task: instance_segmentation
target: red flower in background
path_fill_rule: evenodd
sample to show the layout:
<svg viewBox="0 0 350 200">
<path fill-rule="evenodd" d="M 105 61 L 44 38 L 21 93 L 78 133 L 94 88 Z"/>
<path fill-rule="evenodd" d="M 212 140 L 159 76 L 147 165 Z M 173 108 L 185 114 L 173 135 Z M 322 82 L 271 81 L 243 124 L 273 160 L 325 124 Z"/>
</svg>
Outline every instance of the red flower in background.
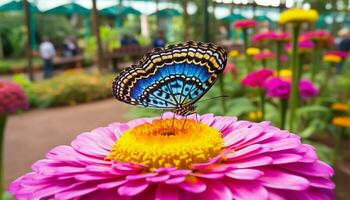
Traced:
<svg viewBox="0 0 350 200">
<path fill-rule="evenodd" d="M 228 73 L 233 75 L 234 76 L 238 76 L 238 72 L 236 66 L 235 67 L 234 63 L 227 63 L 226 68 L 225 66 L 224 72 L 225 74 L 229 74 Z"/>
<path fill-rule="evenodd" d="M 251 19 L 246 19 L 242 20 L 239 20 L 235 21 L 233 26 L 234 26 L 235 29 L 243 29 L 252 28 L 256 27 L 257 23 L 255 20 Z"/>
<path fill-rule="evenodd" d="M 16 84 L 10 82 L 0 81 L 0 115 L 7 115 L 5 114 L 13 113 L 20 109 L 28 109 L 29 106 L 27 98 L 22 88 Z"/>
<path fill-rule="evenodd" d="M 241 82 L 242 85 L 248 87 L 257 87 L 262 88 L 266 80 L 273 75 L 273 71 L 270 69 L 263 69 L 255 71 L 254 71 L 248 74 Z"/>
</svg>

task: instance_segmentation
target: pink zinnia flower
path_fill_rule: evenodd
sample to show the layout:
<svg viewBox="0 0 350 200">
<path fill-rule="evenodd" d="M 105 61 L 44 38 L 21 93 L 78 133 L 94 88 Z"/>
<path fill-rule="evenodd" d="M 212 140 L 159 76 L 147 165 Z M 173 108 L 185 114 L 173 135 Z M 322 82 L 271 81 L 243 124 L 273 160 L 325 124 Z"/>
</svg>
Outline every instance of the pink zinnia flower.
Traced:
<svg viewBox="0 0 350 200">
<path fill-rule="evenodd" d="M 234 117 L 221 117 L 208 114 L 196 117 L 200 123 L 195 122 L 195 115 L 189 116 L 183 129 L 181 128 L 185 120 L 177 116 L 172 127 L 173 113 L 165 113 L 162 118 L 143 118 L 124 123 L 116 123 L 81 134 L 68 146 L 59 146 L 53 149 L 46 155 L 46 159 L 37 161 L 33 166 L 33 171 L 18 179 L 10 185 L 10 191 L 18 200 L 29 199 L 92 199 L 110 200 L 119 199 L 204 199 L 211 200 L 216 199 L 229 200 L 258 199 L 262 200 L 273 199 L 322 199 L 327 200 L 333 198 L 332 190 L 336 187 L 330 178 L 333 174 L 333 169 L 318 159 L 313 147 L 300 141 L 300 137 L 272 126 L 267 122 L 256 123 L 245 121 L 239 121 Z"/>
<path fill-rule="evenodd" d="M 263 86 L 266 91 L 267 96 L 274 98 L 284 99 L 288 99 L 289 98 L 290 90 L 291 84 L 290 86 L 290 81 L 284 80 L 281 78 L 277 77 L 273 77 L 271 78 L 265 82 L 264 86 Z"/>
<path fill-rule="evenodd" d="M 291 88 L 291 84 L 289 79 L 286 79 L 278 77 L 272 77 L 266 81 L 263 87 L 265 89 L 268 96 L 274 98 L 284 99 L 288 99 L 290 94 Z M 316 96 L 319 92 L 319 91 L 313 84 L 310 80 L 300 80 L 298 87 L 299 87 L 299 94 L 302 98 L 303 99 L 307 99 Z"/>
<path fill-rule="evenodd" d="M 333 50 L 335 51 L 330 51 L 326 53 L 330 55 L 335 55 L 341 57 L 343 59 L 347 58 L 349 54 L 347 53 L 349 52 L 337 50 Z"/>
<path fill-rule="evenodd" d="M 260 52 L 256 54 L 255 54 L 253 58 L 256 60 L 264 60 L 273 59 L 275 55 L 273 52 L 267 51 L 262 51 Z"/>
<path fill-rule="evenodd" d="M 244 20 L 239 20 L 235 21 L 233 25 L 235 29 L 241 29 L 254 28 L 257 24 L 257 22 L 255 20 L 251 19 L 242 19 Z"/>
<path fill-rule="evenodd" d="M 259 33 L 253 35 L 252 38 L 252 42 L 257 43 L 255 42 L 260 42 L 270 40 L 274 37 L 275 33 L 271 31 L 267 31 Z"/>
<path fill-rule="evenodd" d="M 328 31 L 324 30 L 312 30 L 314 31 L 310 31 L 304 32 L 301 36 L 302 39 L 303 37 L 303 40 L 309 40 L 313 41 L 318 40 L 328 40 L 331 36 L 331 35 Z"/>
<path fill-rule="evenodd" d="M 259 87 L 261 88 L 264 84 L 264 83 L 267 79 L 273 75 L 273 70 L 269 69 L 263 69 L 259 70 L 253 71 L 247 75 L 246 76 L 241 82 L 243 86 L 250 87 Z"/>
<path fill-rule="evenodd" d="M 315 48 L 315 46 L 313 42 L 308 40 L 302 40 L 304 41 L 299 41 L 297 46 L 299 54 L 300 53 L 309 52 L 313 49 Z M 292 50 L 292 45 L 289 43 L 285 45 L 285 49 L 289 52 Z"/>
<path fill-rule="evenodd" d="M 311 80 L 300 80 L 299 85 L 299 92 L 301 97 L 305 99 L 308 98 L 313 97 L 319 94 L 319 89 L 315 87 Z"/>
<path fill-rule="evenodd" d="M 238 76 L 238 72 L 236 67 L 235 67 L 234 63 L 227 63 L 227 64 L 224 70 L 224 74 L 228 74 L 227 73 L 234 75 L 232 76 Z"/>
<path fill-rule="evenodd" d="M 0 115 L 5 115 L 16 112 L 17 110 L 24 109 L 28 109 L 29 106 L 27 98 L 22 88 L 16 84 L 10 82 L 0 81 Z"/>
<path fill-rule="evenodd" d="M 271 40 L 280 41 L 286 41 L 290 40 L 290 37 L 288 33 L 286 32 L 273 32 L 274 34 L 272 36 Z"/>
</svg>

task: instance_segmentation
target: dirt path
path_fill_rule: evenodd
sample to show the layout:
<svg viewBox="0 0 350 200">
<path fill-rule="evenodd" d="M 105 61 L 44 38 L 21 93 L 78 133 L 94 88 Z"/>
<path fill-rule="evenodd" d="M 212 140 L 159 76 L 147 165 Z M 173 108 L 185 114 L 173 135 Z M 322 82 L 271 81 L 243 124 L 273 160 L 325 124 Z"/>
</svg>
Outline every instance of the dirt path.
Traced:
<svg viewBox="0 0 350 200">
<path fill-rule="evenodd" d="M 5 133 L 5 179 L 7 183 L 24 174 L 31 170 L 31 165 L 37 160 L 44 158 L 45 154 L 52 148 L 59 145 L 68 144 L 80 133 L 91 130 L 98 127 L 107 125 L 116 121 L 125 121 L 122 116 L 126 113 L 128 106 L 113 99 L 110 99 L 71 107 L 65 107 L 42 110 L 35 110 L 15 116 L 11 116 L 8 121 Z"/>
</svg>

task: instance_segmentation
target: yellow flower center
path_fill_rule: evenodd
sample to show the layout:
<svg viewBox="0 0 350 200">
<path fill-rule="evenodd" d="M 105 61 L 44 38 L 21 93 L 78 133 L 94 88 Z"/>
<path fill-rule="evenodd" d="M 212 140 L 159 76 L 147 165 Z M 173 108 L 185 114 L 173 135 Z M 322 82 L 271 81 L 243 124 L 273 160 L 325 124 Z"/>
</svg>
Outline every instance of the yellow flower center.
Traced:
<svg viewBox="0 0 350 200">
<path fill-rule="evenodd" d="M 193 120 L 163 119 L 161 120 L 155 120 L 150 123 L 146 123 L 125 131 L 121 137 L 116 141 L 109 155 L 104 159 L 125 162 L 129 162 L 143 164 L 149 167 L 150 172 L 151 171 L 158 168 L 173 166 L 182 169 L 190 169 L 192 164 L 205 162 L 221 153 L 224 142 L 219 131 L 203 123 L 198 123 Z"/>
</svg>

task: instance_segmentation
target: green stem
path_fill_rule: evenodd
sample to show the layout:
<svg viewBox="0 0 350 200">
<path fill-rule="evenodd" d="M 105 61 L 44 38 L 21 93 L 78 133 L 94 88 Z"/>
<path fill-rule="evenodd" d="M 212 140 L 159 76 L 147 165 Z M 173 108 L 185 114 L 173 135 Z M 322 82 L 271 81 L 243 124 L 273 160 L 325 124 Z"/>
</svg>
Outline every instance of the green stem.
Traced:
<svg viewBox="0 0 350 200">
<path fill-rule="evenodd" d="M 312 59 L 311 74 L 311 78 L 312 82 L 314 82 L 316 74 L 317 74 L 317 68 L 320 62 L 320 58 L 321 50 L 320 45 L 316 42 L 315 41 L 316 46 L 312 54 Z"/>
<path fill-rule="evenodd" d="M 280 102 L 281 106 L 280 104 L 281 108 L 280 106 L 281 116 L 279 117 L 281 117 L 280 121 L 281 125 L 280 123 L 280 128 L 283 130 L 285 127 L 286 116 L 288 107 L 288 100 L 286 99 L 281 99 Z"/>
<path fill-rule="evenodd" d="M 281 58 L 280 60 L 282 51 L 282 44 L 284 43 L 277 41 L 276 44 L 276 69 L 278 77 L 280 75 L 279 72 L 280 74 L 281 64 Z"/>
<path fill-rule="evenodd" d="M 247 74 L 248 73 L 252 70 L 251 62 L 248 54 L 247 53 L 247 49 L 249 45 L 248 37 L 248 33 L 247 29 L 242 29 L 243 37 L 243 46 L 245 57 L 245 62 L 247 70 Z"/>
<path fill-rule="evenodd" d="M 290 100 L 290 112 L 289 127 L 290 131 L 294 131 L 294 126 L 296 114 L 296 110 L 299 103 L 299 97 L 298 92 L 299 94 L 298 87 L 298 76 L 300 72 L 299 73 L 298 60 L 298 51 L 297 47 L 299 30 L 300 30 L 300 24 L 294 24 L 293 26 L 292 39 L 292 80 Z"/>
<path fill-rule="evenodd" d="M 341 149 L 343 136 L 345 135 L 345 131 L 346 129 L 345 127 L 341 127 L 340 133 L 338 134 L 336 134 L 336 142 L 335 147 L 333 153 L 333 165 L 335 165 L 337 161 L 337 160 L 341 158 Z"/>
<path fill-rule="evenodd" d="M 262 59 L 262 68 L 264 68 L 265 69 L 267 65 L 267 60 L 266 59 Z"/>
<path fill-rule="evenodd" d="M 265 120 L 265 103 L 266 97 L 265 99 L 266 94 L 265 96 L 265 91 L 263 89 L 259 89 L 260 91 L 259 90 L 260 94 L 260 101 L 261 105 L 260 103 L 261 108 L 262 118 L 261 120 Z"/>
<path fill-rule="evenodd" d="M 5 115 L 0 115 L 0 199 L 2 199 L 4 192 L 4 185 L 3 168 L 3 161 L 4 139 L 4 134 L 6 122 L 6 118 L 7 119 Z"/>
<path fill-rule="evenodd" d="M 219 74 L 219 84 L 220 88 L 221 96 L 224 96 L 226 94 L 224 88 L 224 79 L 223 81 L 224 77 L 222 73 L 220 76 Z M 227 112 L 226 101 L 226 98 L 220 98 L 222 99 L 221 103 L 224 116 Z"/>
<path fill-rule="evenodd" d="M 303 63 L 305 55 L 304 53 L 300 53 L 299 55 L 299 59 L 297 60 L 298 72 L 298 78 L 297 82 L 299 83 L 302 77 L 303 71 Z"/>
</svg>

